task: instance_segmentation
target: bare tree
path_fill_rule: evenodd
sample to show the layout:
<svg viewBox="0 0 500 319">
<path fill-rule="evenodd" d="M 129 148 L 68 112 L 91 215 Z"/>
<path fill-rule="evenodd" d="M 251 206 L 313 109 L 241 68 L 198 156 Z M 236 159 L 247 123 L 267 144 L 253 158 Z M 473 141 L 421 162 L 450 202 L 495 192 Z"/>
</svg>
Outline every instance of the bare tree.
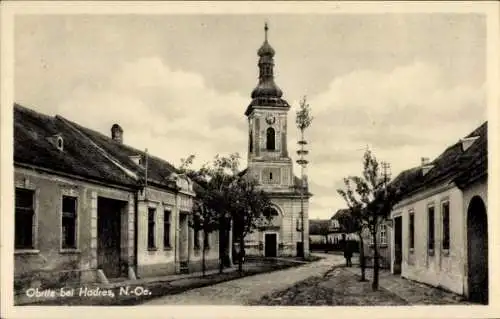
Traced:
<svg viewBox="0 0 500 319">
<path fill-rule="evenodd" d="M 358 176 L 350 176 L 344 180 L 347 190 L 345 191 L 339 190 L 339 192 L 344 198 L 355 215 L 362 228 L 367 227 L 373 240 L 374 257 L 373 260 L 374 273 L 372 286 L 373 290 L 377 290 L 379 281 L 379 253 L 377 239 L 377 234 L 380 224 L 389 214 L 397 199 L 398 191 L 389 184 L 389 177 L 386 173 L 381 171 L 378 161 L 371 151 L 367 150 L 364 155 L 363 160 L 363 172 L 362 177 Z M 362 240 L 362 235 L 359 239 Z"/>
<path fill-rule="evenodd" d="M 346 202 L 348 206 L 348 213 L 340 215 L 338 220 L 341 227 L 344 232 L 349 233 L 356 233 L 359 238 L 359 258 L 361 273 L 361 281 L 366 281 L 365 269 L 366 269 L 365 259 L 364 252 L 364 242 L 363 233 L 365 229 L 365 222 L 363 217 L 362 206 L 355 198 L 353 192 L 352 186 L 348 178 L 344 178 L 344 182 L 346 189 L 338 189 L 337 192 L 343 197 Z"/>
</svg>

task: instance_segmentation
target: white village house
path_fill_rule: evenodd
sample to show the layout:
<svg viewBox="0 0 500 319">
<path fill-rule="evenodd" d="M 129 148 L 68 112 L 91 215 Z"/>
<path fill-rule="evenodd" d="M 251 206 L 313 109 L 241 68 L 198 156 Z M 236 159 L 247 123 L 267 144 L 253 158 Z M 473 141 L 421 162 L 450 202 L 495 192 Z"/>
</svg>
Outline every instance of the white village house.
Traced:
<svg viewBox="0 0 500 319">
<path fill-rule="evenodd" d="M 488 303 L 488 257 L 487 198 L 487 122 L 446 150 L 432 162 L 423 159 L 422 166 L 405 171 L 408 175 L 406 188 L 401 201 L 395 205 L 391 214 L 392 223 L 391 242 L 391 271 L 406 278 L 446 289 L 468 297 L 472 300 L 484 303 Z"/>
</svg>

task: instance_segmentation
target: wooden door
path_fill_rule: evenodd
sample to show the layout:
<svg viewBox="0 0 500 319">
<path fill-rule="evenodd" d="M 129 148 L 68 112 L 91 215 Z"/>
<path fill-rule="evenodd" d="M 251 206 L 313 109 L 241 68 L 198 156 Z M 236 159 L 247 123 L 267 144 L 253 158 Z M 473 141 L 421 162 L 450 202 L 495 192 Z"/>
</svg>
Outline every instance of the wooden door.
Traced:
<svg viewBox="0 0 500 319">
<path fill-rule="evenodd" d="M 277 255 L 277 247 L 276 249 L 277 243 L 277 235 L 275 234 L 265 234 L 265 256 L 268 257 L 276 257 Z"/>
<path fill-rule="evenodd" d="M 103 270 L 105 275 L 109 278 L 113 278 L 120 277 L 121 273 L 120 262 L 120 230 L 121 208 L 120 202 L 116 201 L 100 199 L 98 203 L 98 219 L 97 223 L 98 233 L 98 248 L 97 246 L 98 268 Z"/>
</svg>

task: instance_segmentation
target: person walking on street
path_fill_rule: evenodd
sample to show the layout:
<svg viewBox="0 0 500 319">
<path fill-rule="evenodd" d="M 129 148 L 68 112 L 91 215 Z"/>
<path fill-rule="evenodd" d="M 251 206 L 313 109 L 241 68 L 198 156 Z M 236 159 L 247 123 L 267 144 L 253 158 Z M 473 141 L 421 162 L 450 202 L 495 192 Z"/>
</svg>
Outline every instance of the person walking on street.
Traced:
<svg viewBox="0 0 500 319">
<path fill-rule="evenodd" d="M 351 262 L 353 252 L 352 251 L 352 246 L 350 242 L 350 240 L 344 239 L 344 256 L 346 260 L 346 266 L 348 267 L 352 267 L 352 260 Z"/>
</svg>

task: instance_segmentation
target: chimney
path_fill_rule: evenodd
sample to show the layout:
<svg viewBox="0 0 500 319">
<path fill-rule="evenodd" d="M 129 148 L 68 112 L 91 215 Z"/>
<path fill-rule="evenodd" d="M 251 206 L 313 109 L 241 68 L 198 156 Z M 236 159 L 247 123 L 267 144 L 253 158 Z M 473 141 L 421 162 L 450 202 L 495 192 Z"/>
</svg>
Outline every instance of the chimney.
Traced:
<svg viewBox="0 0 500 319">
<path fill-rule="evenodd" d="M 117 124 L 113 124 L 113 125 L 111 128 L 111 136 L 113 140 L 121 144 L 123 143 L 123 129 Z"/>
<path fill-rule="evenodd" d="M 429 164 L 430 160 L 428 157 L 422 157 L 421 160 L 421 166 L 425 166 Z"/>
</svg>

